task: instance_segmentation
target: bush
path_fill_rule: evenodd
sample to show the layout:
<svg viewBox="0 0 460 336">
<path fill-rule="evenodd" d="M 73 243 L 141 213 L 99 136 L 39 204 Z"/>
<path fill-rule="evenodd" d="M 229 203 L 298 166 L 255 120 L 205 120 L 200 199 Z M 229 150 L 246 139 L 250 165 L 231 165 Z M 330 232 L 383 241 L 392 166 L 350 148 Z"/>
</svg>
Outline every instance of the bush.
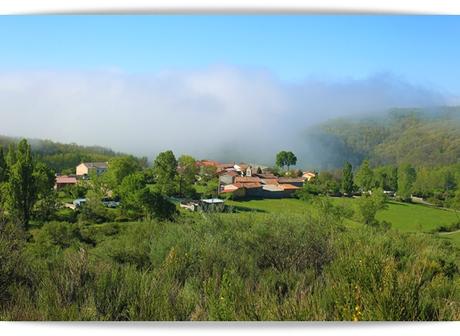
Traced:
<svg viewBox="0 0 460 336">
<path fill-rule="evenodd" d="M 372 227 L 361 225 L 350 228 L 340 224 L 344 215 L 343 209 L 331 207 L 327 199 L 317 198 L 319 214 L 310 216 L 243 213 L 233 214 L 190 214 L 176 218 L 175 222 L 154 220 L 121 224 L 81 225 L 55 222 L 46 224 L 33 233 L 34 239 L 29 242 L 17 230 L 5 231 L 0 238 L 0 288 L 1 292 L 0 319 L 86 320 L 456 320 L 460 318 L 458 251 L 447 242 L 424 234 L 402 234 L 393 230 L 376 230 Z"/>
</svg>

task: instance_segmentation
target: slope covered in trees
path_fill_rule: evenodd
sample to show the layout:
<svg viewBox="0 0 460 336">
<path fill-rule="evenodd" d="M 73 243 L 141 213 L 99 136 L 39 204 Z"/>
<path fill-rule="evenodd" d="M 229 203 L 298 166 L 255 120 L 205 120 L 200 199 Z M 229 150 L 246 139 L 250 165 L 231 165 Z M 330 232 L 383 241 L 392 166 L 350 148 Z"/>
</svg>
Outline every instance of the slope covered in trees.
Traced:
<svg viewBox="0 0 460 336">
<path fill-rule="evenodd" d="M 67 170 L 74 170 L 79 163 L 87 161 L 108 161 L 119 154 L 109 149 L 98 146 L 83 146 L 75 144 L 64 144 L 47 140 L 40 140 L 32 139 L 30 142 L 34 155 L 38 156 L 42 161 L 55 171 L 60 172 Z M 11 137 L 0 136 L 0 147 L 7 148 L 12 143 L 18 143 L 20 139 Z"/>
<path fill-rule="evenodd" d="M 342 119 L 333 120 L 323 124 L 319 129 L 308 133 L 308 139 L 311 149 L 311 157 L 317 161 L 318 166 L 326 168 L 334 168 L 341 167 L 345 161 L 349 161 L 354 165 L 359 165 L 364 159 L 368 159 L 376 165 L 409 163 L 416 166 L 436 166 L 457 163 L 460 157 L 460 107 L 445 107 L 432 110 L 416 109 L 395 109 L 377 117 Z"/>
</svg>

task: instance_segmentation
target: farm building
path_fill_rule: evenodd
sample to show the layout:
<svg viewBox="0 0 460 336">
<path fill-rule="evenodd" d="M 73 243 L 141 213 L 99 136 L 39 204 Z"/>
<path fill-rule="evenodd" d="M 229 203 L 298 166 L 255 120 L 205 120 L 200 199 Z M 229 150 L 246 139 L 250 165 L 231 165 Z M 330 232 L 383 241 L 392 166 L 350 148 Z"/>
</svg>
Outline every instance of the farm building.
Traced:
<svg viewBox="0 0 460 336">
<path fill-rule="evenodd" d="M 74 176 L 63 175 L 61 176 L 56 176 L 55 182 L 54 189 L 58 191 L 67 186 L 72 186 L 77 184 L 77 178 Z"/>
<path fill-rule="evenodd" d="M 84 162 L 86 163 L 82 163 L 76 167 L 76 175 L 79 176 L 87 176 L 91 173 L 95 172 L 98 176 L 108 170 L 108 162 Z"/>
</svg>

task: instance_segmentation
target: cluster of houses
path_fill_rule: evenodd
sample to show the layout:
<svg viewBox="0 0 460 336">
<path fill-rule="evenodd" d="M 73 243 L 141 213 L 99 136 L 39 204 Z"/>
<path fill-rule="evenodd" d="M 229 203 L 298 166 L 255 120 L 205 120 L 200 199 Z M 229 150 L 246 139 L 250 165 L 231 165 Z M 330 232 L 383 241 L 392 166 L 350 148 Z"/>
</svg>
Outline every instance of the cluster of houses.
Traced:
<svg viewBox="0 0 460 336">
<path fill-rule="evenodd" d="M 265 167 L 243 163 L 235 163 L 227 164 L 214 161 L 205 160 L 198 163 L 201 166 L 210 166 L 214 167 L 219 178 L 219 194 L 230 194 L 235 198 L 282 198 L 291 197 L 295 191 L 301 188 L 305 182 L 310 180 L 316 176 L 314 172 L 305 172 L 299 177 L 279 177 L 268 171 Z"/>
<path fill-rule="evenodd" d="M 219 180 L 218 194 L 222 196 L 225 195 L 232 195 L 234 199 L 243 198 L 281 198 L 292 197 L 293 193 L 302 187 L 305 182 L 310 180 L 315 177 L 315 173 L 311 172 L 305 172 L 299 177 L 279 177 L 270 172 L 264 166 L 242 163 L 231 163 L 227 164 L 209 160 L 197 161 L 197 165 L 200 169 L 207 168 L 213 168 L 209 170 L 218 176 Z M 90 175 L 95 174 L 100 175 L 108 170 L 108 162 L 85 162 L 80 164 L 76 168 L 76 174 L 70 175 L 57 175 L 54 188 L 58 191 L 65 187 L 76 185 L 78 181 L 88 179 Z M 219 199 L 210 199 L 186 203 L 180 205 L 194 211 L 197 208 L 214 208 L 224 202 Z M 87 199 L 77 199 L 68 207 L 76 208 L 82 205 Z M 117 207 L 118 201 L 116 205 L 111 204 L 103 204 L 109 207 Z"/>
</svg>

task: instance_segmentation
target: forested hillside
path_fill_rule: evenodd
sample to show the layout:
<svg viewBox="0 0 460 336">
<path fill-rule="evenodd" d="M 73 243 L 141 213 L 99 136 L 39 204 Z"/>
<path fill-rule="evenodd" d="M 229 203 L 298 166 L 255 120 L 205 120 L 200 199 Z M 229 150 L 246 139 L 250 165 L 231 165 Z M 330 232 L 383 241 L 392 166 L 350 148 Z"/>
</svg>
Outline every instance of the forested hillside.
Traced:
<svg viewBox="0 0 460 336">
<path fill-rule="evenodd" d="M 87 161 L 107 161 L 120 154 L 106 148 L 97 146 L 83 146 L 75 144 L 64 144 L 55 142 L 48 140 L 40 140 L 32 139 L 30 141 L 33 153 L 51 168 L 57 172 L 60 172 L 68 170 L 73 170 L 79 163 Z M 10 144 L 19 142 L 19 139 L 5 136 L 0 136 L 0 146 L 7 148 Z"/>
<path fill-rule="evenodd" d="M 409 163 L 416 166 L 436 166 L 457 163 L 460 157 L 460 107 L 444 107 L 432 110 L 416 109 L 395 109 L 377 117 L 338 119 L 325 123 L 317 130 L 308 132 L 308 139 L 311 149 L 310 157 L 317 160 L 319 166 L 327 168 L 340 167 L 346 159 L 356 166 L 363 160 L 368 158 L 374 165 Z"/>
</svg>

